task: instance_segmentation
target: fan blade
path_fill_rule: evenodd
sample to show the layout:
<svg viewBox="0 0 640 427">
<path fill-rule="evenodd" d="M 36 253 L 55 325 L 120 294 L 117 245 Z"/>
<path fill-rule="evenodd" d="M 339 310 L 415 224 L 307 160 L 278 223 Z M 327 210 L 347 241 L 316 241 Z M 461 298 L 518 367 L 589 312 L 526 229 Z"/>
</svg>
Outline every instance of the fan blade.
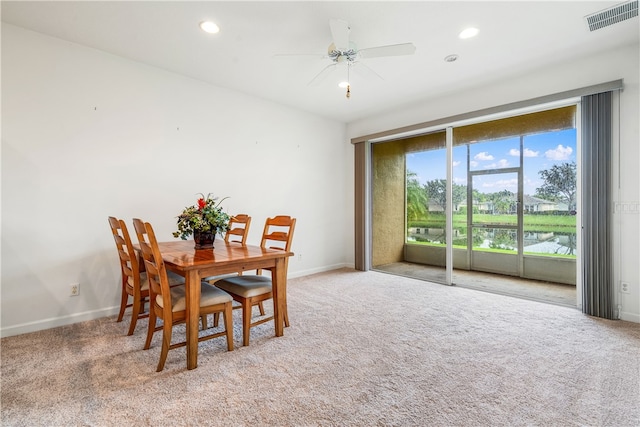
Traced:
<svg viewBox="0 0 640 427">
<path fill-rule="evenodd" d="M 412 43 L 406 43 L 400 44 L 383 46 L 361 49 L 359 51 L 359 55 L 363 58 L 370 58 L 387 56 L 391 56 L 410 55 L 414 53 L 416 49 Z"/>
<path fill-rule="evenodd" d="M 319 72 L 308 84 L 309 86 L 313 86 L 318 84 L 328 76 L 331 72 L 335 70 L 335 67 L 338 65 L 336 63 L 328 65 Z"/>
<path fill-rule="evenodd" d="M 347 22 L 343 20 L 334 19 L 330 20 L 330 27 L 334 44 L 337 50 L 341 51 L 345 51 L 349 49 L 349 27 Z"/>
<path fill-rule="evenodd" d="M 328 55 L 324 54 L 300 53 L 302 54 L 274 54 L 273 57 L 275 59 L 282 59 L 301 58 L 305 58 L 324 59 L 328 58 Z"/>
<path fill-rule="evenodd" d="M 371 78 L 375 77 L 383 80 L 385 79 L 372 69 L 363 63 L 361 62 L 355 62 L 352 66 L 355 73 L 365 78 Z"/>
</svg>

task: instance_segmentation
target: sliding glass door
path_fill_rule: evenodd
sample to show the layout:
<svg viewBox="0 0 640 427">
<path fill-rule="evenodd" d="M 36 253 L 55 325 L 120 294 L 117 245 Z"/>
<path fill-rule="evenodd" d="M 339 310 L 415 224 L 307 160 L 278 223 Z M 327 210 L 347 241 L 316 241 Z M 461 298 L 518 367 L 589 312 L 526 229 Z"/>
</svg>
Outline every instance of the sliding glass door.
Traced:
<svg viewBox="0 0 640 427">
<path fill-rule="evenodd" d="M 567 284 L 576 287 L 575 221 L 575 158 L 577 146 L 575 122 L 576 105 L 439 130 L 421 135 L 372 144 L 372 268 L 440 283 L 466 285 L 478 282 L 469 272 L 486 273 Z"/>
</svg>

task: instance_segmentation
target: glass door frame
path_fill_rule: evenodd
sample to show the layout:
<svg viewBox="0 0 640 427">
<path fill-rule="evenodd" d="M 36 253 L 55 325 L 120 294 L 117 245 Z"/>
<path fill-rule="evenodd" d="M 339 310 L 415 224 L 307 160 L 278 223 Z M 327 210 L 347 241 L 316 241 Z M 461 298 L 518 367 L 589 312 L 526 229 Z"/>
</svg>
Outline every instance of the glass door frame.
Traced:
<svg viewBox="0 0 640 427">
<path fill-rule="evenodd" d="M 475 228 L 494 228 L 516 230 L 517 256 L 517 266 L 518 274 L 521 276 L 523 272 L 524 236 L 523 200 L 524 188 L 523 158 L 524 148 L 524 135 L 520 135 L 519 140 L 519 166 L 515 167 L 501 168 L 478 170 L 471 170 L 470 163 L 471 158 L 470 151 L 470 144 L 467 144 L 467 253 L 467 258 L 468 264 L 472 270 L 474 265 L 473 258 L 473 236 Z M 473 222 L 473 177 L 477 176 L 507 174 L 508 173 L 515 173 L 517 177 L 516 208 L 516 226 L 494 223 L 487 223 L 479 224 Z"/>
</svg>

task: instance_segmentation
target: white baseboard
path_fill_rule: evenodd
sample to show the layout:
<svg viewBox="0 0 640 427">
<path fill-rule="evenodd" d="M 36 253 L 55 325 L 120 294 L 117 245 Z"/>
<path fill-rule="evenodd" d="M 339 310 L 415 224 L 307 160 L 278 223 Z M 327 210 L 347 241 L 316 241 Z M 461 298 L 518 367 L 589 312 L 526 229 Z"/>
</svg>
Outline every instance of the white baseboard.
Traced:
<svg viewBox="0 0 640 427">
<path fill-rule="evenodd" d="M 0 328 L 0 337 L 6 337 L 28 333 L 57 327 L 81 322 L 109 316 L 117 314 L 119 310 L 119 306 L 115 306 L 96 310 L 76 313 L 61 317 L 50 318 L 21 324 L 7 327 Z"/>
<path fill-rule="evenodd" d="M 640 323 L 640 315 L 635 313 L 624 312 L 620 312 L 620 320 L 622 320 L 636 323 Z"/>
<path fill-rule="evenodd" d="M 119 310 L 119 306 L 114 306 L 101 309 L 72 314 L 66 316 L 44 319 L 26 323 L 0 328 L 0 337 L 6 337 L 29 333 L 67 325 L 109 316 L 117 314 Z M 325 266 L 318 268 L 288 273 L 289 278 L 300 277 L 347 267 L 354 268 L 354 265 L 344 264 L 335 264 L 337 265 Z"/>
<path fill-rule="evenodd" d="M 288 274 L 288 278 L 296 278 L 306 276 L 313 274 L 325 272 L 342 268 L 355 268 L 354 264 L 340 263 L 342 264 L 336 264 L 328 266 L 324 266 L 319 268 L 309 269 L 305 270 L 291 271 Z"/>
<path fill-rule="evenodd" d="M 0 337 L 6 337 L 28 333 L 81 322 L 109 316 L 117 314 L 119 310 L 119 305 L 111 307 L 59 317 L 40 320 L 7 327 L 0 328 Z M 342 268 L 355 268 L 354 264 L 342 263 L 324 267 L 290 272 L 288 278 L 296 278 Z M 625 312 L 620 312 L 620 320 L 622 320 L 636 323 L 640 323 L 640 314 Z"/>
</svg>

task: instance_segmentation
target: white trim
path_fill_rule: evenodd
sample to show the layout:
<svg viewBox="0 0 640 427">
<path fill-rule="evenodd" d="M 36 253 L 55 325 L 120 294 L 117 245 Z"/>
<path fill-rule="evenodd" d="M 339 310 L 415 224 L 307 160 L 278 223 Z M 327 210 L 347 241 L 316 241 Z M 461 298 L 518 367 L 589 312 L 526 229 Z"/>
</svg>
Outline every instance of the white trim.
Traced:
<svg viewBox="0 0 640 427">
<path fill-rule="evenodd" d="M 53 328 L 101 318 L 116 315 L 119 311 L 119 305 L 106 308 L 78 313 L 59 317 L 51 318 L 5 327 L 0 329 L 0 337 L 4 338 L 6 337 L 30 333 Z M 288 274 L 289 279 L 296 278 L 343 268 L 348 268 L 355 269 L 354 263 L 341 263 L 314 269 L 310 269 Z M 126 311 L 124 321 L 128 322 L 129 311 Z"/>
<path fill-rule="evenodd" d="M 364 216 L 364 233 L 363 237 L 366 243 L 363 249 L 364 265 L 364 271 L 369 271 L 372 267 L 372 249 L 373 245 L 372 230 L 373 225 L 372 222 L 373 200 L 372 193 L 373 171 L 372 162 L 372 150 L 371 143 L 367 141 L 364 150 L 364 171 L 366 178 L 364 184 L 364 203 L 365 207 Z"/>
<path fill-rule="evenodd" d="M 616 318 L 622 319 L 623 299 L 620 291 L 622 279 L 621 274 L 623 266 L 623 245 L 624 239 L 622 235 L 622 230 L 620 212 L 616 212 L 615 207 L 620 200 L 621 188 L 621 178 L 620 165 L 621 161 L 620 138 L 620 92 L 614 90 L 612 93 L 612 118 L 611 116 L 612 123 L 611 170 L 612 174 L 611 179 L 612 188 L 611 201 L 612 235 L 612 258 L 613 262 L 617 262 L 617 266 L 612 265 L 613 273 L 614 295 L 613 300 L 617 315 Z M 617 240 L 618 245 L 613 244 Z"/>
<path fill-rule="evenodd" d="M 453 134 L 453 129 L 450 125 L 446 130 L 446 205 L 445 209 L 446 225 L 446 240 L 445 273 L 445 282 L 448 286 L 453 284 L 453 226 L 452 216 L 453 214 Z"/>
<path fill-rule="evenodd" d="M 636 313 L 628 312 L 621 311 L 619 314 L 619 319 L 625 321 L 633 322 L 636 323 L 640 323 L 640 315 Z"/>
<path fill-rule="evenodd" d="M 119 313 L 119 306 L 114 306 L 96 310 L 88 311 L 59 317 L 51 318 L 5 327 L 0 329 L 0 337 L 4 338 L 5 337 L 23 334 L 67 325 L 96 319 L 113 315 Z"/>
<path fill-rule="evenodd" d="M 583 258 L 582 251 L 582 215 L 581 211 L 582 205 L 582 121 L 581 111 L 582 107 L 580 99 L 576 104 L 576 163 L 577 167 L 576 180 L 576 209 L 578 213 L 576 216 L 576 300 L 576 307 L 582 311 L 583 277 L 583 266 L 582 262 Z"/>
<path fill-rule="evenodd" d="M 355 269 L 355 263 L 341 263 L 337 264 L 299 271 L 294 272 L 296 273 L 288 273 L 287 278 L 290 279 L 297 278 L 330 271 L 345 268 Z"/>
</svg>

